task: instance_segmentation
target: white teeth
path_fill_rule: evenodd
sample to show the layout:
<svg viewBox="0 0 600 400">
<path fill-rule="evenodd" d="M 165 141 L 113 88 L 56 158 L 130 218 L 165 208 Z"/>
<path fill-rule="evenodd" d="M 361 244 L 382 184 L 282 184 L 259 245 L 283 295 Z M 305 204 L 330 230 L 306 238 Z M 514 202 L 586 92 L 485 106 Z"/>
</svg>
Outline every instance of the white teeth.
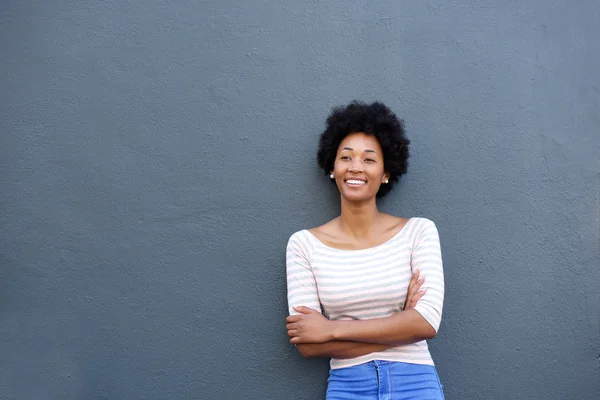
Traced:
<svg viewBox="0 0 600 400">
<path fill-rule="evenodd" d="M 366 183 L 365 181 L 359 180 L 350 179 L 346 181 L 346 183 L 356 185 L 361 185 Z"/>
</svg>

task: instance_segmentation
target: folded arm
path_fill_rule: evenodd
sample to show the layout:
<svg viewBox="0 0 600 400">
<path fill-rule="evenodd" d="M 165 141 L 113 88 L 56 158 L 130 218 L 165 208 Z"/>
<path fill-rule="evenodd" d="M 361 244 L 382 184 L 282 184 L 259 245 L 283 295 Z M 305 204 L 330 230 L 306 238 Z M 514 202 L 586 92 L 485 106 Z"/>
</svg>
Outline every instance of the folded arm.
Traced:
<svg viewBox="0 0 600 400">
<path fill-rule="evenodd" d="M 411 253 L 411 267 L 413 271 L 420 273 L 425 293 L 414 307 L 398 312 L 386 317 L 366 320 L 330 321 L 313 309 L 306 307 L 292 307 L 294 311 L 301 314 L 291 315 L 287 320 L 288 335 L 292 338 L 290 342 L 295 344 L 310 343 L 323 343 L 331 341 L 350 341 L 395 346 L 417 342 L 435 337 L 441 320 L 444 292 L 443 270 L 439 240 L 437 229 L 431 220 L 422 219 L 414 235 Z"/>
<path fill-rule="evenodd" d="M 307 307 L 293 307 L 294 311 L 300 312 L 299 316 L 291 316 L 287 318 L 288 335 L 292 337 L 290 343 L 294 343 L 304 358 L 318 357 L 351 358 L 358 357 L 375 352 L 386 350 L 397 345 L 419 341 L 435 336 L 435 331 L 414 308 L 427 290 L 420 290 L 423 280 L 419 278 L 418 270 L 413 276 L 409 285 L 405 310 L 389 317 L 359 321 L 355 320 L 347 321 L 329 321 L 317 311 Z M 407 321 L 406 318 L 411 318 L 417 321 Z M 323 335 L 315 338 L 315 333 Z M 312 340 L 316 342 L 325 341 L 321 343 L 308 342 Z"/>
<path fill-rule="evenodd" d="M 428 339 L 432 339 L 436 334 L 436 330 L 414 309 L 408 310 L 396 313 L 388 317 L 365 320 L 337 321 L 331 321 L 331 334 L 334 340 L 346 340 L 373 343 L 396 346 L 413 343 Z"/>
<path fill-rule="evenodd" d="M 292 338 L 289 343 L 296 344 L 324 344 L 333 341 L 352 341 L 364 344 L 378 344 L 390 347 L 417 342 L 435 337 L 436 331 L 421 314 L 413 309 L 398 312 L 388 317 L 365 320 L 330 321 L 317 311 L 306 307 L 294 307 L 300 314 L 287 317 L 287 323 L 288 335 Z M 382 351 L 378 349 L 372 351 Z"/>
<path fill-rule="evenodd" d="M 286 327 L 293 343 L 304 357 L 354 358 L 400 345 L 417 342 L 435 337 L 440 324 L 444 290 L 443 273 L 439 237 L 435 226 L 430 220 L 424 220 L 415 235 L 411 258 L 411 267 L 417 277 L 421 274 L 420 287 L 423 283 L 423 290 L 411 291 L 415 278 L 410 282 L 406 309 L 390 316 L 366 320 L 330 321 L 319 312 L 320 306 L 313 274 L 302 246 L 298 246 L 292 239 L 288 245 L 287 261 L 288 285 L 288 301 L 290 305 L 290 315 L 287 319 Z M 294 304 L 305 304 L 310 307 L 295 307 Z"/>
<path fill-rule="evenodd" d="M 348 359 L 363 356 L 375 352 L 382 351 L 393 347 L 389 345 L 351 341 L 334 340 L 323 343 L 305 343 L 297 344 L 296 348 L 304 358 L 327 358 Z"/>
</svg>

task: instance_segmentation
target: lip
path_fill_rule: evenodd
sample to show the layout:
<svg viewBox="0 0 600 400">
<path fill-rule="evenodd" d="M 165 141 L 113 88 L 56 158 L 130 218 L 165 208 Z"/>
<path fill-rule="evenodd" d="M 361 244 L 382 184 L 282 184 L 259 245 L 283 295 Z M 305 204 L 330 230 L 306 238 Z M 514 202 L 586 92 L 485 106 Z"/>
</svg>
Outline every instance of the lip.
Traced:
<svg viewBox="0 0 600 400">
<path fill-rule="evenodd" d="M 358 178 L 348 178 L 344 180 L 344 183 L 350 186 L 355 187 L 364 186 L 367 184 L 367 180 L 366 179 Z M 355 181 L 353 180 L 365 182 L 360 184 L 350 183 L 347 181 Z"/>
</svg>

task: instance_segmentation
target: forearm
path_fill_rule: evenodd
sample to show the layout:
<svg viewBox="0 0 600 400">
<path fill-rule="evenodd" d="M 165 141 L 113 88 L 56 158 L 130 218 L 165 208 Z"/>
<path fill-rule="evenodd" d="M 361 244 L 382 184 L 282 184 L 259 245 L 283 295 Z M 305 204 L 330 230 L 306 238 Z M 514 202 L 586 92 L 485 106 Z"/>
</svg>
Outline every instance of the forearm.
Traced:
<svg viewBox="0 0 600 400">
<path fill-rule="evenodd" d="M 334 340 L 323 343 L 303 343 L 296 346 L 299 352 L 306 358 L 329 358 L 348 359 L 362 356 L 391 348 L 391 345 L 353 341 Z"/>
<path fill-rule="evenodd" d="M 436 330 L 423 318 L 421 314 L 413 309 L 399 312 L 387 317 L 366 320 L 332 321 L 333 325 L 332 335 L 334 340 L 354 341 L 395 346 L 413 343 L 432 338 L 436 336 Z"/>
</svg>

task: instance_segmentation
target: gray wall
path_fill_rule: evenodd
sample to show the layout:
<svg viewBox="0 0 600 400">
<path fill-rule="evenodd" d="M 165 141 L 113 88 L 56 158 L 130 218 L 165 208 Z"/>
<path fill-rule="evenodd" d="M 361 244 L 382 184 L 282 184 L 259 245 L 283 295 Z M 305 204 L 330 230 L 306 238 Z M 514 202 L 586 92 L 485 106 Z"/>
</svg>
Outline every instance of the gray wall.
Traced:
<svg viewBox="0 0 600 400">
<path fill-rule="evenodd" d="M 600 397 L 599 159 L 600 149 L 600 7 L 597 1 L 518 2 L 368 1 L 285 2 L 277 1 L 157 1 L 49 2 L 8 0 L 0 5 L 1 68 L 0 151 L 0 399 L 322 399 L 328 367 L 324 360 L 302 360 L 287 343 L 284 326 L 285 306 L 284 247 L 291 232 L 322 223 L 337 214 L 337 195 L 313 162 L 317 136 L 330 107 L 355 99 L 385 101 L 404 118 L 412 144 L 411 171 L 380 208 L 404 216 L 426 216 L 437 222 L 442 237 L 447 285 L 445 317 L 432 351 L 449 399 L 596 399 Z"/>
</svg>

